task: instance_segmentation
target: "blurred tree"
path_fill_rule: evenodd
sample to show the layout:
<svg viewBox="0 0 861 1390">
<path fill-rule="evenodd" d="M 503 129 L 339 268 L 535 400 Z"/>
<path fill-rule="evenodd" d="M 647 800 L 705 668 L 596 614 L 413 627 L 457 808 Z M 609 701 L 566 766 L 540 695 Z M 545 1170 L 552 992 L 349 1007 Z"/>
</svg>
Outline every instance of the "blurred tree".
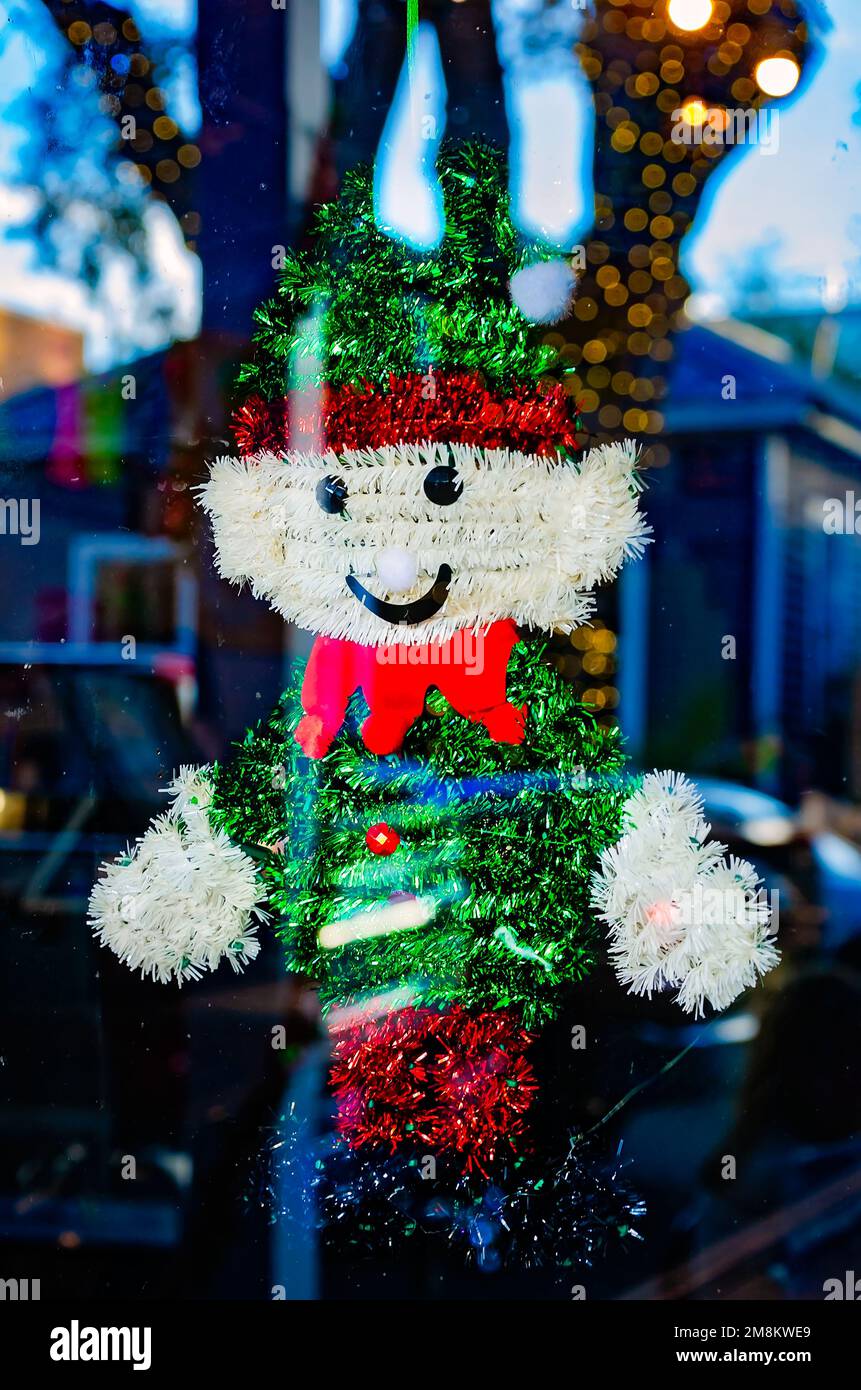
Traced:
<svg viewBox="0 0 861 1390">
<path fill-rule="evenodd" d="M 571 321 L 558 329 L 566 341 L 562 350 L 577 371 L 572 377 L 587 425 L 602 434 L 634 434 L 654 441 L 664 430 L 663 402 L 678 330 L 686 328 L 685 307 L 691 289 L 680 269 L 681 243 L 693 227 L 708 180 L 736 147 L 729 139 L 698 140 L 694 128 L 712 114 L 718 128 L 735 110 L 755 114 L 774 101 L 757 81 L 758 64 L 777 53 L 792 59 L 800 74 L 809 63 L 813 45 L 806 21 L 812 7 L 797 0 L 782 0 L 778 7 L 755 0 L 715 0 L 708 21 L 689 31 L 675 25 L 665 4 L 645 7 L 636 0 L 597 0 L 585 19 L 576 51 L 593 91 L 596 125 L 593 173 L 596 223 L 584 239 L 585 264 Z M 695 135 L 679 140 L 677 130 L 682 112 Z M 667 462 L 666 445 L 654 443 L 650 461 Z"/>
<path fill-rule="evenodd" d="M 90 74 L 101 96 L 100 108 L 112 117 L 119 128 L 121 154 L 125 155 L 141 184 L 168 205 L 182 226 L 193 206 L 194 172 L 200 162 L 200 148 L 186 137 L 178 122 L 167 111 L 166 92 L 157 79 L 170 60 L 175 44 L 145 44 L 137 25 L 128 12 L 101 1 L 76 0 L 42 0 L 55 22 L 71 46 L 74 61 Z"/>
<path fill-rule="evenodd" d="M 9 180 L 26 189 L 33 207 L 27 220 L 10 229 L 10 235 L 33 238 L 44 263 L 96 287 L 113 253 L 119 250 L 131 255 L 141 282 L 148 274 L 144 218 L 148 202 L 155 197 L 167 206 L 181 224 L 188 248 L 193 250 L 199 220 L 194 208 L 194 174 L 201 154 L 166 110 L 166 96 L 156 77 L 168 78 L 178 52 L 175 40 L 143 49 L 141 35 L 128 13 L 108 5 L 44 0 L 44 6 L 66 41 L 57 51 L 47 34 L 38 54 L 40 80 L 10 103 L 9 113 L 27 135 L 18 148 L 17 166 L 9 171 Z M 7 44 L 26 28 L 28 41 L 38 43 L 39 27 L 32 4 L 20 5 L 5 33 Z"/>
</svg>

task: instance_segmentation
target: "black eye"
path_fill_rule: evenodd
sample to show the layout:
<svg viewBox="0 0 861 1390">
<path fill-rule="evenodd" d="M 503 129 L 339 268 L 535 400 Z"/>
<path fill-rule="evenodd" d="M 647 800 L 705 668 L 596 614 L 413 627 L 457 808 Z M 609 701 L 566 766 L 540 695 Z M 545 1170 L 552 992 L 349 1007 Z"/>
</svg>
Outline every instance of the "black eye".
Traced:
<svg viewBox="0 0 861 1390">
<path fill-rule="evenodd" d="M 424 480 L 424 491 L 429 500 L 440 506 L 448 506 L 456 502 L 463 492 L 463 485 L 455 468 L 451 466 L 440 465 L 435 467 L 429 472 Z"/>
<path fill-rule="evenodd" d="M 315 493 L 316 501 L 323 511 L 330 514 L 337 514 L 343 512 L 346 506 L 348 494 L 346 485 L 341 478 L 327 474 L 318 484 Z"/>
</svg>

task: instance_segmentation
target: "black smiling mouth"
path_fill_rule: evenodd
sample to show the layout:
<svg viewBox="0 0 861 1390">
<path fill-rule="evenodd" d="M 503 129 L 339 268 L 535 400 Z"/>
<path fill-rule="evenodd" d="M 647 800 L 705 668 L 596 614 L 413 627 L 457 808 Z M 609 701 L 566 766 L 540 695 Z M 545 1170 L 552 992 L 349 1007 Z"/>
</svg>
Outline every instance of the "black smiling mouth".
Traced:
<svg viewBox="0 0 861 1390">
<path fill-rule="evenodd" d="M 385 601 L 371 594 L 354 575 L 346 576 L 347 586 L 360 603 L 377 617 L 393 625 L 402 624 L 412 625 L 432 617 L 439 612 L 447 600 L 453 573 L 448 565 L 441 564 L 435 581 L 429 591 L 410 603 L 398 604 Z"/>
</svg>

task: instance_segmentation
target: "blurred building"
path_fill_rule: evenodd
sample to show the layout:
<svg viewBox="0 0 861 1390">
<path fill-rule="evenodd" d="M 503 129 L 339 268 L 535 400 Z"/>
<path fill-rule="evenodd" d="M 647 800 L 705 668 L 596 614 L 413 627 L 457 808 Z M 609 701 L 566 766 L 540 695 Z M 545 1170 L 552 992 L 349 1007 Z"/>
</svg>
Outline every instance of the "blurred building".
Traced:
<svg viewBox="0 0 861 1390">
<path fill-rule="evenodd" d="M 793 798 L 812 785 L 838 796 L 861 796 L 861 615 L 856 598 L 861 584 L 861 534 L 856 533 L 855 497 L 861 498 L 861 396 L 792 356 L 783 341 L 749 325 L 729 322 L 712 329 L 693 326 L 681 339 L 667 406 L 668 467 L 650 472 L 647 508 L 656 536 L 644 562 L 626 569 L 622 583 L 624 728 L 644 762 L 670 762 L 755 783 Z"/>
<path fill-rule="evenodd" d="M 0 403 L 39 384 L 60 385 L 79 379 L 83 373 L 83 335 L 73 329 L 16 312 L 7 308 L 0 308 Z"/>
</svg>

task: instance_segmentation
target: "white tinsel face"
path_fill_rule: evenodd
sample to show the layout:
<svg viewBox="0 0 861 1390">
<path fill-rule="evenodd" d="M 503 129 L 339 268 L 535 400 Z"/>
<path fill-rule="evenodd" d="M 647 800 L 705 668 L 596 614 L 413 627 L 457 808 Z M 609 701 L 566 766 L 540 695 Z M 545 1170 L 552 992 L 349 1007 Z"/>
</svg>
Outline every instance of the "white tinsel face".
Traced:
<svg viewBox="0 0 861 1390">
<path fill-rule="evenodd" d="M 458 629 L 482 629 L 504 617 L 535 628 L 570 630 L 590 615 L 593 586 L 614 576 L 625 557 L 640 552 L 648 529 L 638 511 L 634 444 L 629 441 L 592 450 L 578 463 L 456 444 L 400 445 L 362 450 L 218 460 L 203 491 L 203 504 L 212 519 L 220 573 L 237 584 L 246 582 L 288 620 L 313 632 L 369 644 L 416 643 L 446 639 Z"/>
</svg>

